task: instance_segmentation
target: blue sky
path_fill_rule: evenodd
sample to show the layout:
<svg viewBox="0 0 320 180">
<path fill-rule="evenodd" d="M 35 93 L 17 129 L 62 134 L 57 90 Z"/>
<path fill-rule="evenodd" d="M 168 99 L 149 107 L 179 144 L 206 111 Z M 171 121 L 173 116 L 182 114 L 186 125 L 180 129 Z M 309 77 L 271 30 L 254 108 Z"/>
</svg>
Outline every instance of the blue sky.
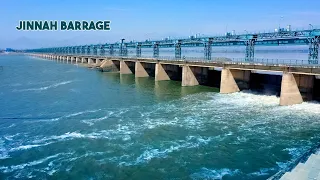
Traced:
<svg viewBox="0 0 320 180">
<path fill-rule="evenodd" d="M 129 40 L 144 40 L 148 38 L 159 39 L 170 36 L 179 37 L 187 36 L 197 33 L 209 35 L 223 34 L 226 30 L 231 31 L 242 32 L 246 30 L 250 32 L 255 31 L 264 30 L 268 31 L 273 30 L 279 26 L 279 23 L 283 26 L 291 24 L 293 28 L 307 28 L 310 23 L 316 26 L 320 27 L 320 12 L 319 8 L 320 4 L 320 0 L 195 0 L 88 0 L 6 0 L 1 2 L 0 7 L 0 48 L 10 47 L 15 48 L 31 48 L 57 46 L 113 42 L 117 41 L 122 38 Z M 20 20 L 111 20 L 111 31 L 17 31 L 15 28 L 18 24 Z"/>
</svg>

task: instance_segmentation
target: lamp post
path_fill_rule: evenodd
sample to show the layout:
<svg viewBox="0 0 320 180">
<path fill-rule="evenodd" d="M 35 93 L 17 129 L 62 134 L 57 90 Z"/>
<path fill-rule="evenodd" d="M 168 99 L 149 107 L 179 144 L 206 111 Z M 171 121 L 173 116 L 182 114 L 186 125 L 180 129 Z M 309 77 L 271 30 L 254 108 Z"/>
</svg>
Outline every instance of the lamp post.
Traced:
<svg viewBox="0 0 320 180">
<path fill-rule="evenodd" d="M 313 25 L 311 24 L 309 24 L 310 28 L 310 30 L 313 30 Z"/>
<path fill-rule="evenodd" d="M 282 16 L 280 17 L 279 26 L 279 32 L 281 28 L 281 23 L 284 17 Z"/>
</svg>

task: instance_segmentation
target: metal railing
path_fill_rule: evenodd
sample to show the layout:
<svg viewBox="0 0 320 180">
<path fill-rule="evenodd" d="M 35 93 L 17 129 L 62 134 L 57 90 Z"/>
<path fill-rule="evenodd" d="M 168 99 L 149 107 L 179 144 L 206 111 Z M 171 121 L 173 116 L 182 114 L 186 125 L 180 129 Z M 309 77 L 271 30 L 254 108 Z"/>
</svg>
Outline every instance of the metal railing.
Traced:
<svg viewBox="0 0 320 180">
<path fill-rule="evenodd" d="M 190 57 L 184 56 L 181 58 L 177 58 L 173 56 L 161 56 L 157 57 L 151 56 L 139 56 L 131 55 L 123 56 L 115 55 L 83 54 L 58 54 L 60 55 L 71 56 L 75 56 L 103 58 L 107 58 L 134 59 L 156 60 L 167 61 L 176 61 L 190 63 L 190 62 L 203 63 L 216 63 L 233 64 L 256 65 L 280 66 L 290 66 L 305 67 L 309 67 L 320 68 L 320 65 L 318 60 L 312 60 L 290 59 L 279 59 L 259 58 L 254 58 L 253 60 L 249 60 L 245 58 L 238 58 L 216 57 L 212 57 L 211 60 L 207 60 L 203 57 Z"/>
</svg>

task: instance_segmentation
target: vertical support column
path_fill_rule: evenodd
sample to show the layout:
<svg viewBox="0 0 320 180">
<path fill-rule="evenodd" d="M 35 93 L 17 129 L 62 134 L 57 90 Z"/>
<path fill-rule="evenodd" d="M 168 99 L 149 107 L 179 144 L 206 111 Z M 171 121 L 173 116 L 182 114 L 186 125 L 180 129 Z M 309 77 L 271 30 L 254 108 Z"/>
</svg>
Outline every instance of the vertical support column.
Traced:
<svg viewBox="0 0 320 180">
<path fill-rule="evenodd" d="M 141 63 L 142 62 L 136 61 L 135 66 L 135 77 L 149 77 L 149 75 Z"/>
<path fill-rule="evenodd" d="M 121 60 L 123 61 L 120 61 L 120 74 L 133 74 L 129 67 L 128 66 L 125 61 Z"/>
<path fill-rule="evenodd" d="M 100 59 L 96 58 L 96 63 L 94 64 L 99 65 L 101 64 L 101 63 Z"/>
<path fill-rule="evenodd" d="M 127 56 L 127 45 L 123 42 L 124 40 L 123 38 L 121 41 L 119 55 L 122 56 Z"/>
<path fill-rule="evenodd" d="M 86 58 L 82 57 L 82 63 L 87 63 L 87 62 Z"/>
<path fill-rule="evenodd" d="M 319 58 L 319 48 L 320 40 L 320 36 L 316 36 L 316 37 L 309 39 L 309 48 L 308 63 L 311 64 L 318 64 Z"/>
<path fill-rule="evenodd" d="M 231 71 L 230 69 L 224 68 L 223 67 L 221 74 L 221 80 L 220 89 L 220 93 L 225 94 L 237 92 L 241 91 L 240 90 Z"/>
<path fill-rule="evenodd" d="M 141 57 L 141 44 L 137 44 L 136 49 L 136 55 L 137 57 Z"/>
<path fill-rule="evenodd" d="M 81 54 L 84 55 L 85 55 L 85 46 L 82 46 L 81 49 Z"/>
<path fill-rule="evenodd" d="M 97 46 L 93 46 L 93 54 L 96 55 L 97 55 Z"/>
<path fill-rule="evenodd" d="M 103 60 L 105 61 L 101 64 L 100 69 L 101 67 L 102 71 L 113 72 L 117 72 L 119 71 L 119 67 L 116 65 L 114 61 L 110 60 Z"/>
<path fill-rule="evenodd" d="M 90 52 L 91 47 L 89 46 L 87 46 L 87 50 L 86 54 L 89 55 L 91 54 L 91 50 Z"/>
<path fill-rule="evenodd" d="M 109 47 L 109 53 L 112 57 L 114 54 L 114 47 L 115 46 L 111 45 Z"/>
<path fill-rule="evenodd" d="M 187 65 L 184 65 L 182 71 L 182 86 L 192 86 L 199 85 L 199 83 L 192 69 L 193 68 Z"/>
<path fill-rule="evenodd" d="M 155 67 L 155 81 L 170 80 L 170 78 L 166 72 L 162 64 L 161 63 L 157 63 Z"/>
<path fill-rule="evenodd" d="M 92 58 L 88 58 L 88 64 L 92 64 L 93 62 Z"/>
<path fill-rule="evenodd" d="M 213 39 L 211 38 L 210 37 L 207 43 L 206 42 L 204 47 L 205 59 L 207 60 L 211 60 L 212 50 L 212 45 Z"/>
<path fill-rule="evenodd" d="M 159 45 L 156 41 L 156 43 L 154 43 L 153 48 L 153 56 L 154 58 L 158 58 L 159 56 Z"/>
<path fill-rule="evenodd" d="M 177 59 L 181 59 L 181 40 L 179 40 L 178 43 L 175 44 L 175 58 Z"/>
<path fill-rule="evenodd" d="M 257 37 L 258 36 L 254 35 L 253 39 L 249 39 L 249 40 L 245 42 L 246 48 L 246 54 L 245 61 L 254 61 L 254 50 L 255 42 Z"/>
<path fill-rule="evenodd" d="M 101 56 L 105 55 L 105 49 L 104 45 L 101 45 L 100 48 L 100 55 L 103 55 Z"/>
<path fill-rule="evenodd" d="M 72 53 L 75 54 L 76 54 L 76 47 L 72 47 Z"/>
<path fill-rule="evenodd" d="M 299 90 L 298 84 L 296 79 L 294 75 L 293 74 L 288 72 L 284 72 L 282 78 L 281 88 L 280 101 L 280 105 L 283 106 L 297 104 L 299 104 L 303 102 L 303 99 Z"/>
</svg>

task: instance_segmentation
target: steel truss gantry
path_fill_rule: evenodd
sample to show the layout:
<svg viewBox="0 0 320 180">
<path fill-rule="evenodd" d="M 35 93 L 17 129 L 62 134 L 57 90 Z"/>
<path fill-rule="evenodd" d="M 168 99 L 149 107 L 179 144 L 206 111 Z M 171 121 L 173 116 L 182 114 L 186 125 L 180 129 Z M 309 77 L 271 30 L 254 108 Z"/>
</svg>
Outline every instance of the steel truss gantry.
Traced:
<svg viewBox="0 0 320 180">
<path fill-rule="evenodd" d="M 105 45 L 99 45 L 100 53 L 101 55 L 105 55 Z"/>
<path fill-rule="evenodd" d="M 246 46 L 245 55 L 245 59 L 248 61 L 254 61 L 254 56 L 255 46 L 270 46 L 293 45 L 309 45 L 309 52 L 308 59 L 310 64 L 319 63 L 319 59 L 320 29 L 308 29 L 306 30 L 279 30 L 274 32 L 260 33 L 250 33 L 235 35 L 237 34 L 230 34 L 219 36 L 192 36 L 182 39 L 167 39 L 157 41 L 149 40 L 138 42 L 132 41 L 128 42 L 124 42 L 124 39 L 121 39 L 121 43 L 104 44 L 105 48 L 109 49 L 109 54 L 114 56 L 115 49 L 119 50 L 120 56 L 127 56 L 127 48 L 136 48 L 136 56 L 141 57 L 141 48 L 153 48 L 153 57 L 159 57 L 159 48 L 175 48 L 175 58 L 181 58 L 181 49 L 185 47 L 204 47 L 204 58 L 210 61 L 212 52 L 212 47 L 219 46 Z M 71 47 L 64 47 L 60 48 L 46 48 L 25 50 L 27 52 L 45 52 L 68 53 L 73 53 Z M 85 46 L 87 51 L 86 54 L 90 54 L 90 48 L 95 45 Z M 84 53 L 84 46 L 82 46 L 82 53 Z"/>
<path fill-rule="evenodd" d="M 212 50 L 212 45 L 213 39 L 211 38 L 209 38 L 208 43 L 207 41 L 204 45 L 204 55 L 206 60 L 211 60 Z"/>
<path fill-rule="evenodd" d="M 308 58 L 309 64 L 318 64 L 319 58 L 319 48 L 320 40 L 320 36 L 316 36 L 307 40 L 309 40 L 309 53 Z"/>
<path fill-rule="evenodd" d="M 84 54 L 85 54 L 85 50 L 86 46 L 81 46 L 81 53 Z"/>
<path fill-rule="evenodd" d="M 87 54 L 90 55 L 91 53 L 91 46 L 89 44 L 87 47 L 86 45 Z"/>
<path fill-rule="evenodd" d="M 72 47 L 68 47 L 68 54 L 72 54 L 73 53 L 72 50 L 73 48 Z"/>
<path fill-rule="evenodd" d="M 141 48 L 141 43 L 137 43 L 136 48 L 136 55 L 137 57 L 141 57 L 141 51 L 142 53 Z"/>
<path fill-rule="evenodd" d="M 98 49 L 97 45 L 93 45 L 92 48 L 93 46 L 93 54 L 96 55 L 98 54 Z"/>
<path fill-rule="evenodd" d="M 127 46 L 125 43 L 121 43 L 120 45 L 120 49 L 119 54 L 121 56 L 127 56 L 128 53 Z"/>
<path fill-rule="evenodd" d="M 245 42 L 246 49 L 245 56 L 245 60 L 247 61 L 253 61 L 254 59 L 254 51 L 255 43 L 255 39 L 251 39 Z"/>
<path fill-rule="evenodd" d="M 81 46 L 77 46 L 76 48 L 77 54 L 80 54 L 81 52 Z"/>
<path fill-rule="evenodd" d="M 109 53 L 112 57 L 114 54 L 114 45 L 111 44 L 109 47 Z"/>
<path fill-rule="evenodd" d="M 179 41 L 175 44 L 175 58 L 177 59 L 181 59 L 181 40 L 177 40 Z"/>
<path fill-rule="evenodd" d="M 153 57 L 155 58 L 159 57 L 159 43 L 157 42 L 156 41 L 153 45 Z"/>
</svg>

